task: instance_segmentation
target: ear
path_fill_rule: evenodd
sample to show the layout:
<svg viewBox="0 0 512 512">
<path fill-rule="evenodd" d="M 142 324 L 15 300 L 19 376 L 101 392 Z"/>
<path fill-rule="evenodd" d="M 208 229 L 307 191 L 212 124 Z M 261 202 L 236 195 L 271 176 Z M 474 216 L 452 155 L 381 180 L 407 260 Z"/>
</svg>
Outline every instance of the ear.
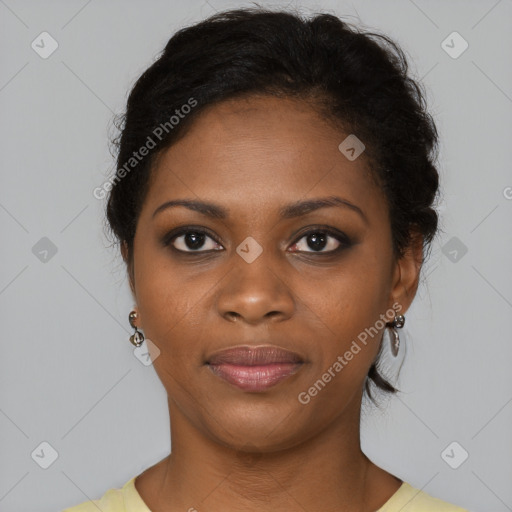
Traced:
<svg viewBox="0 0 512 512">
<path fill-rule="evenodd" d="M 129 250 L 127 242 L 123 240 L 121 244 L 121 253 L 124 261 L 127 267 L 127 270 L 130 288 L 133 296 L 135 299 L 135 286 L 134 281 L 133 262 L 133 258 L 129 259 Z"/>
<path fill-rule="evenodd" d="M 423 236 L 418 231 L 412 231 L 410 244 L 404 251 L 403 255 L 395 262 L 392 286 L 390 300 L 401 305 L 400 314 L 404 314 L 409 308 L 416 294 L 418 288 L 420 271 L 423 261 Z"/>
</svg>

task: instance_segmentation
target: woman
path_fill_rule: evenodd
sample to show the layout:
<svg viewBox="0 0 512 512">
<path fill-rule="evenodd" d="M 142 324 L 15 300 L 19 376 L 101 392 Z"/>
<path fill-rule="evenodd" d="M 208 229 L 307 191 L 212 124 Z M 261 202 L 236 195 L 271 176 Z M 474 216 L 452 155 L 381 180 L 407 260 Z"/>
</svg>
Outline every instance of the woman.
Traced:
<svg viewBox="0 0 512 512">
<path fill-rule="evenodd" d="M 136 306 L 129 316 L 133 344 L 139 346 L 145 337 L 155 369 L 167 391 L 171 425 L 172 453 L 118 489 L 110 489 L 101 499 L 70 508 L 65 512 L 105 511 L 330 511 L 363 512 L 460 511 L 464 510 L 424 493 L 373 463 L 361 450 L 359 428 L 362 396 L 374 387 L 385 394 L 397 392 L 381 372 L 379 361 L 383 352 L 400 353 L 400 329 L 418 286 L 421 267 L 437 227 L 437 215 L 432 206 L 438 189 L 438 174 L 434 163 L 438 136 L 419 85 L 407 76 L 407 62 L 401 49 L 387 37 L 363 32 L 328 14 L 307 20 L 288 12 L 245 9 L 223 12 L 173 35 L 159 59 L 140 77 L 130 94 L 120 134 L 117 172 L 103 189 L 110 191 L 106 218 L 120 244 Z"/>
</svg>

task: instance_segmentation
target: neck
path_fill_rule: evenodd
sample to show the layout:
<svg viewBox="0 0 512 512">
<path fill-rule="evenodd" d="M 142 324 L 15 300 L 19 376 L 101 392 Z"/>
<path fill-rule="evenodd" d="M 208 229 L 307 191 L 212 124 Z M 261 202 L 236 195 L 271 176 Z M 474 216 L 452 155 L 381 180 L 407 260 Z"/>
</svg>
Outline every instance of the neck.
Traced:
<svg viewBox="0 0 512 512">
<path fill-rule="evenodd" d="M 159 475 L 155 477 L 158 500 L 147 504 L 152 510 L 164 512 L 178 510 L 208 510 L 213 512 L 238 509 L 246 511 L 311 510 L 358 512 L 372 509 L 365 504 L 365 497 L 370 491 L 368 482 L 376 468 L 361 450 L 359 425 L 361 396 L 359 394 L 337 419 L 320 432 L 311 432 L 309 436 L 301 440 L 288 439 L 282 446 L 266 446 L 263 438 L 261 444 L 235 448 L 219 441 L 201 430 L 201 425 L 194 425 L 170 399 L 172 453 L 159 464 Z"/>
</svg>

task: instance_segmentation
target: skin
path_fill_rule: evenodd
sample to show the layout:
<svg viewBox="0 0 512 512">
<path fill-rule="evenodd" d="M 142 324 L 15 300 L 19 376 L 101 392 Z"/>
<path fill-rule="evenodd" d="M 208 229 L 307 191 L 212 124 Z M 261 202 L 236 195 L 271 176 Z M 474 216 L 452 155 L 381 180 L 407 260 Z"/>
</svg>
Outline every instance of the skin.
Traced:
<svg viewBox="0 0 512 512">
<path fill-rule="evenodd" d="M 155 369 L 167 391 L 170 417 L 172 453 L 137 477 L 134 485 L 152 512 L 197 511 L 376 511 L 400 488 L 402 481 L 374 464 L 361 450 L 359 424 L 364 380 L 381 344 L 383 327 L 308 404 L 299 403 L 298 394 L 308 390 L 366 328 L 372 326 L 396 302 L 405 314 L 417 290 L 423 244 L 418 236 L 400 260 L 393 253 L 388 208 L 383 192 L 368 175 L 365 154 L 350 162 L 337 148 L 347 135 L 324 120 L 308 102 L 256 95 L 226 101 L 206 109 L 182 138 L 160 154 L 138 222 L 133 247 L 133 259 L 123 245 L 138 316 L 136 323 L 161 353 L 151 352 Z M 297 353 L 306 361 L 297 373 L 263 392 L 245 392 L 214 375 L 204 361 L 215 351 L 241 344 L 273 344 Z M 296 218 L 280 219 L 279 209 L 292 202 L 335 195 L 345 199 L 360 208 L 365 217 L 348 207 L 325 207 Z M 183 207 L 168 208 L 153 216 L 153 212 L 162 204 L 173 199 L 193 199 L 213 202 L 230 210 L 226 219 L 215 219 Z M 336 255 L 322 255 L 341 244 L 332 234 L 324 248 L 308 241 L 308 225 L 334 228 L 346 234 L 352 242 Z M 162 240 L 175 228 L 184 226 L 205 227 L 217 238 L 207 235 L 196 250 L 180 235 L 164 247 Z M 242 259 L 235 249 L 250 235 L 264 250 L 251 264 Z"/>
</svg>

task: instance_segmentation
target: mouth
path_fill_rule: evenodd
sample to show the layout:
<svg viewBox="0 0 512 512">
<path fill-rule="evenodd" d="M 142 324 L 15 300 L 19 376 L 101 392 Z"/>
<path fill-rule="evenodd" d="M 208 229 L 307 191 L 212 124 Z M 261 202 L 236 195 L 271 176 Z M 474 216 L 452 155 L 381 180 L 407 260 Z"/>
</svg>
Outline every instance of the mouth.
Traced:
<svg viewBox="0 0 512 512">
<path fill-rule="evenodd" d="M 294 374 L 301 368 L 304 362 L 298 354 L 273 346 L 268 345 L 259 347 L 239 346 L 219 352 L 210 357 L 206 363 L 214 375 L 245 391 L 254 392 L 261 392 L 275 385 Z"/>
</svg>

